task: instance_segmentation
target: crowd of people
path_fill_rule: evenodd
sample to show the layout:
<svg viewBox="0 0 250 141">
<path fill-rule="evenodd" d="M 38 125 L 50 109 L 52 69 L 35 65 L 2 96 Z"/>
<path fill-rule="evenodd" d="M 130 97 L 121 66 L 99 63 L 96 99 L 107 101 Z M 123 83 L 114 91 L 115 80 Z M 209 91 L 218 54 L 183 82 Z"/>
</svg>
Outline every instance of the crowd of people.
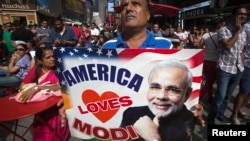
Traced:
<svg viewBox="0 0 250 141">
<path fill-rule="evenodd" d="M 68 25 L 59 17 L 54 20 L 52 25 L 48 25 L 48 21 L 42 19 L 39 25 L 25 25 L 17 21 L 5 23 L 3 27 L 1 42 L 3 53 L 1 57 L 0 76 L 0 87 L 20 87 L 26 83 L 36 82 L 41 76 L 54 70 L 55 64 L 55 58 L 52 47 L 78 47 L 87 48 L 91 47 L 96 48 L 150 48 L 183 49 L 183 48 L 192 49 L 204 49 L 205 51 L 203 70 L 203 81 L 206 82 L 201 88 L 201 92 L 200 97 L 208 96 L 208 102 L 211 103 L 209 114 L 207 119 L 209 124 L 215 124 L 215 118 L 224 123 L 241 124 L 240 118 L 248 118 L 244 110 L 244 106 L 248 103 L 250 95 L 250 88 L 247 86 L 250 82 L 249 71 L 250 65 L 250 22 L 247 23 L 247 10 L 244 6 L 236 7 L 232 14 L 234 18 L 231 23 L 225 23 L 223 19 L 215 19 L 212 23 L 210 28 L 201 28 L 194 25 L 190 31 L 184 31 L 179 27 L 174 27 L 170 25 L 165 28 L 160 28 L 158 23 L 153 24 L 150 31 L 147 26 L 150 15 L 148 9 L 149 5 L 147 0 L 131 1 L 133 0 L 123 0 L 121 4 L 121 16 L 120 25 L 111 27 L 109 23 L 104 23 L 100 29 L 94 22 L 90 25 L 86 24 L 79 25 L 75 24 Z M 48 122 L 53 125 L 58 122 L 58 117 L 60 114 L 62 125 L 67 121 L 64 108 L 53 107 L 43 114 L 47 114 L 52 111 L 54 116 L 50 117 L 45 116 Z M 233 111 L 229 121 L 225 116 L 225 111 L 229 101 L 238 84 L 241 88 L 235 99 Z M 31 98 L 38 90 L 47 89 L 49 87 L 41 87 L 37 85 L 30 91 L 23 95 L 22 100 L 24 103 Z M 201 126 L 205 126 L 205 122 L 202 118 L 202 106 L 197 104 L 197 112 L 194 112 L 194 117 L 199 119 Z M 69 135 L 68 126 L 60 126 L 64 135 L 64 140 L 68 139 Z M 35 134 L 34 138 L 44 138 L 44 140 L 51 140 L 50 136 L 38 136 Z M 60 89 L 58 81 L 48 89 Z M 48 134 L 43 128 L 37 128 L 37 132 Z M 4 96 L 8 94 L 1 88 L 0 96 Z M 217 88 L 214 94 L 213 87 L 216 82 Z M 58 106 L 62 106 L 63 101 L 59 101 Z M 158 133 L 154 138 L 162 138 Z M 36 73 L 37 68 L 41 69 L 38 75 Z M 153 116 L 148 120 L 153 120 Z"/>
<path fill-rule="evenodd" d="M 32 44 L 33 48 L 37 46 L 41 43 L 50 43 L 54 46 L 73 47 L 94 47 L 101 48 L 105 42 L 118 37 L 119 33 L 125 29 L 121 25 L 105 23 L 100 26 L 95 23 L 88 24 L 84 23 L 68 23 L 59 17 L 52 23 L 50 23 L 46 20 L 41 20 L 39 24 L 31 24 L 27 25 L 24 23 L 20 23 L 20 21 L 16 20 L 13 22 L 8 22 L 1 26 L 0 34 L 1 38 L 0 39 L 1 53 L 0 60 L 2 61 L 8 58 L 14 52 L 15 48 L 13 41 L 20 40 L 25 42 L 29 42 Z M 171 41 L 173 45 L 173 48 L 181 49 L 184 48 L 205 48 L 200 43 L 203 35 L 208 32 L 208 27 L 200 27 L 194 26 L 189 29 L 185 30 L 178 26 L 174 26 L 170 24 L 166 25 L 160 25 L 157 23 L 153 23 L 151 27 L 147 27 L 148 31 L 152 32 L 154 37 L 160 37 L 165 38 Z"/>
</svg>

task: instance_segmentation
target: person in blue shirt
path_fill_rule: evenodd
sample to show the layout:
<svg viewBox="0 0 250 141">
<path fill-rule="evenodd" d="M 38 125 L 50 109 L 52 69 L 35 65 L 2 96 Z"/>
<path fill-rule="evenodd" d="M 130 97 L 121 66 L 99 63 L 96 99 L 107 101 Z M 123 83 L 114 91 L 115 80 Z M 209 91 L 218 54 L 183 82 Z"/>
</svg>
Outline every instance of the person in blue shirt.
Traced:
<svg viewBox="0 0 250 141">
<path fill-rule="evenodd" d="M 50 31 L 48 39 L 49 44 L 50 43 L 54 45 L 52 46 L 61 47 L 75 47 L 77 43 L 78 39 L 73 30 L 73 29 L 65 25 L 64 26 L 63 20 L 59 17 L 55 19 L 54 24 L 54 28 Z"/>
<path fill-rule="evenodd" d="M 136 0 L 138 1 L 132 0 L 123 0 L 121 4 L 121 19 L 120 23 L 121 23 L 122 30 L 116 39 L 113 39 L 106 42 L 103 46 L 103 48 L 157 48 L 163 48 L 172 49 L 173 46 L 170 40 L 162 37 L 155 37 L 151 31 L 147 30 L 147 22 L 149 21 L 150 15 L 148 0 Z"/>
<path fill-rule="evenodd" d="M 168 39 L 161 37 L 154 37 L 154 35 L 148 30 L 147 29 L 147 21 L 148 21 L 150 17 L 149 8 L 149 0 L 122 0 L 121 5 L 121 26 L 122 28 L 120 32 L 121 32 L 116 39 L 113 39 L 106 42 L 102 47 L 104 49 L 127 48 L 135 49 L 142 48 L 160 48 L 171 49 L 173 45 L 172 44 Z M 205 122 L 202 118 L 203 107 L 199 104 L 195 105 L 196 110 L 193 114 L 195 118 L 199 121 L 200 126 L 205 127 Z M 59 108 L 59 112 L 61 116 L 61 126 L 65 126 L 67 121 L 67 117 L 66 114 L 65 109 L 63 106 L 63 100 L 60 100 L 57 104 L 57 106 L 61 108 Z M 157 140 L 159 136 L 158 132 L 154 132 L 151 137 Z"/>
<path fill-rule="evenodd" d="M 162 33 L 161 32 L 158 24 L 156 23 L 152 25 L 154 26 L 153 27 L 151 32 L 152 32 L 155 37 L 163 37 Z"/>
</svg>

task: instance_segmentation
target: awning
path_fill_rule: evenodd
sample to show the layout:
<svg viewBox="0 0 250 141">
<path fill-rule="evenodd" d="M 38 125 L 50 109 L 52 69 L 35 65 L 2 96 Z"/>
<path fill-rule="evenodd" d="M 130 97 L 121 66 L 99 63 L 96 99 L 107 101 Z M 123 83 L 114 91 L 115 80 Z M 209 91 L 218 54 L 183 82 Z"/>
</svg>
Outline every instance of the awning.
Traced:
<svg viewBox="0 0 250 141">
<path fill-rule="evenodd" d="M 150 9 L 150 13 L 153 18 L 155 16 L 153 15 L 158 15 L 164 17 L 173 17 L 177 16 L 177 14 L 181 9 L 170 5 L 164 4 L 159 4 L 151 2 L 149 3 Z M 114 10 L 115 8 L 116 12 L 120 13 L 120 5 L 114 5 Z"/>
<path fill-rule="evenodd" d="M 150 2 L 150 12 L 151 16 L 158 15 L 162 15 L 164 17 L 173 17 L 177 16 L 177 14 L 181 9 L 170 5 L 164 4 L 158 4 Z"/>
</svg>

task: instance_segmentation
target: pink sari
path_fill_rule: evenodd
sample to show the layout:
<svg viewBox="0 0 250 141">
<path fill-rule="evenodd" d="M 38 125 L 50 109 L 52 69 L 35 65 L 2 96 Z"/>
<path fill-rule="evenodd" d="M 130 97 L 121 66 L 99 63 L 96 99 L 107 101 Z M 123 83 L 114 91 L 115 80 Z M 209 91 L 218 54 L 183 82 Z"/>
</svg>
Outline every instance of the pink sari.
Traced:
<svg viewBox="0 0 250 141">
<path fill-rule="evenodd" d="M 56 106 L 53 107 L 47 110 L 37 114 L 36 116 L 40 116 L 42 118 L 46 121 L 48 125 L 52 127 L 54 131 L 57 131 L 55 133 L 50 130 L 47 126 L 37 120 L 36 119 L 34 123 L 33 136 L 33 141 L 66 141 L 68 140 L 70 135 L 69 128 L 67 124 L 63 127 L 61 127 L 61 120 L 58 111 L 58 107 Z M 59 83 L 59 81 L 54 71 L 50 71 L 39 78 L 38 83 L 39 84 L 49 83 L 52 84 Z M 54 135 L 57 134 L 58 136 Z"/>
</svg>

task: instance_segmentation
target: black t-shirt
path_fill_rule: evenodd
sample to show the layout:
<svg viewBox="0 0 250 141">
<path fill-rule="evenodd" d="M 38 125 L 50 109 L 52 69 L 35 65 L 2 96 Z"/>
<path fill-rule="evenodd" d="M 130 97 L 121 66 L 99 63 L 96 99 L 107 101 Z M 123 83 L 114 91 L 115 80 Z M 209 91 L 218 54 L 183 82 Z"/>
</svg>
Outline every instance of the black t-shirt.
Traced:
<svg viewBox="0 0 250 141">
<path fill-rule="evenodd" d="M 21 40 L 27 42 L 30 40 L 32 40 L 33 36 L 32 37 L 32 32 L 27 29 L 24 28 L 24 27 L 20 27 L 22 28 L 19 28 L 12 32 L 11 36 L 11 40 L 17 41 L 15 40 Z"/>
</svg>

